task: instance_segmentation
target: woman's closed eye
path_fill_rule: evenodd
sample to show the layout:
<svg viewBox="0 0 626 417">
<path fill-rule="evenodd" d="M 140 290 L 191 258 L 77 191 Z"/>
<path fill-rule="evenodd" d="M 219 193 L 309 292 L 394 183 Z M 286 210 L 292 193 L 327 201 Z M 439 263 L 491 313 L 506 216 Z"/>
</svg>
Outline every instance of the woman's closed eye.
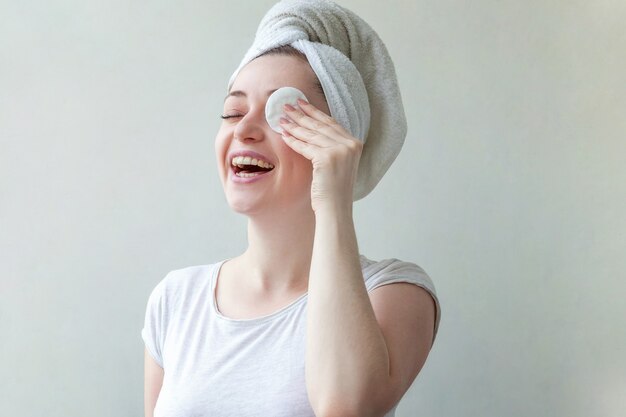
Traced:
<svg viewBox="0 0 626 417">
<path fill-rule="evenodd" d="M 227 114 L 225 115 L 221 115 L 220 117 L 225 120 L 228 119 L 242 117 L 244 116 L 240 114 Z"/>
</svg>

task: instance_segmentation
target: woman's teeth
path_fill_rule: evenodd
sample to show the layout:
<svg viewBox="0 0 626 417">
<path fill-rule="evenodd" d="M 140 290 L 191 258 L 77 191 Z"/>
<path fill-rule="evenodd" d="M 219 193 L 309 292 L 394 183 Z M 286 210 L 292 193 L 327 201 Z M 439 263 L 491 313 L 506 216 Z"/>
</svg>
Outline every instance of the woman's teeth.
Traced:
<svg viewBox="0 0 626 417">
<path fill-rule="evenodd" d="M 235 175 L 239 177 L 242 177 L 247 178 L 256 176 L 261 175 L 267 172 L 268 171 L 264 171 L 262 172 L 253 172 L 249 173 L 245 172 L 236 172 Z"/>
<path fill-rule="evenodd" d="M 275 167 L 268 162 L 254 158 L 241 156 L 235 156 L 231 162 L 233 166 L 238 166 L 239 168 L 243 168 L 247 165 L 256 165 L 262 168 L 268 169 L 272 169 Z"/>
<path fill-rule="evenodd" d="M 274 168 L 274 165 L 266 161 L 265 161 L 247 156 L 237 156 L 232 159 L 231 163 L 234 168 L 234 172 L 236 176 L 244 178 L 248 178 L 257 176 L 261 175 L 270 171 Z"/>
</svg>

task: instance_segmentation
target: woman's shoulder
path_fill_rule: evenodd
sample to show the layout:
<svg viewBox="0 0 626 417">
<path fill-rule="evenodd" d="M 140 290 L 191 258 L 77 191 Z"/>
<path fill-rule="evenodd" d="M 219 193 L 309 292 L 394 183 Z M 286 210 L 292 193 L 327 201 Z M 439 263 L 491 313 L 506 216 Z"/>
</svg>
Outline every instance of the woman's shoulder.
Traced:
<svg viewBox="0 0 626 417">
<path fill-rule="evenodd" d="M 215 262 L 208 264 L 187 266 L 171 270 L 157 283 L 152 292 L 151 297 L 166 300 L 170 303 L 175 303 L 184 299 L 198 295 L 203 288 L 208 288 L 210 284 L 213 272 L 222 262 Z"/>
<path fill-rule="evenodd" d="M 195 265 L 178 268 L 170 270 L 161 281 L 164 286 L 175 286 L 188 285 L 193 283 L 196 281 L 201 280 L 206 278 L 206 274 L 207 274 L 220 263 L 210 263 L 212 264 Z"/>
<path fill-rule="evenodd" d="M 371 290 L 379 286 L 396 282 L 409 282 L 424 287 L 434 294 L 435 288 L 433 281 L 423 268 L 416 263 L 395 258 L 390 258 L 379 260 L 374 260 L 360 254 L 360 260 L 367 289 Z"/>
<path fill-rule="evenodd" d="M 368 292 L 384 285 L 396 283 L 408 283 L 416 285 L 427 291 L 432 297 L 435 303 L 436 308 L 435 329 L 436 336 L 441 317 L 441 307 L 434 284 L 429 275 L 420 266 L 415 263 L 394 258 L 386 259 L 379 261 L 372 260 L 360 254 L 361 264 L 366 286 Z"/>
<path fill-rule="evenodd" d="M 413 262 L 394 258 L 387 258 L 380 260 L 373 260 L 361 254 L 360 259 L 362 269 L 366 272 L 368 276 L 378 274 L 416 274 L 428 277 L 428 274 L 417 264 Z"/>
</svg>

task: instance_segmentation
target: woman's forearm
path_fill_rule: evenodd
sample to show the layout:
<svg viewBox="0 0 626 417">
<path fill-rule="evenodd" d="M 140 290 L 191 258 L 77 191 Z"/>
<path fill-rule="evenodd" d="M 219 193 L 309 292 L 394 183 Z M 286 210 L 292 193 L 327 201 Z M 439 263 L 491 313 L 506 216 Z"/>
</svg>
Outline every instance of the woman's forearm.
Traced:
<svg viewBox="0 0 626 417">
<path fill-rule="evenodd" d="M 375 317 L 363 279 L 351 209 L 330 209 L 316 211 L 316 226 L 309 281 L 307 315 L 306 380 L 309 400 L 318 414 L 367 415 L 376 399 L 376 393 L 382 391 L 389 379 L 389 357 L 385 340 Z"/>
</svg>

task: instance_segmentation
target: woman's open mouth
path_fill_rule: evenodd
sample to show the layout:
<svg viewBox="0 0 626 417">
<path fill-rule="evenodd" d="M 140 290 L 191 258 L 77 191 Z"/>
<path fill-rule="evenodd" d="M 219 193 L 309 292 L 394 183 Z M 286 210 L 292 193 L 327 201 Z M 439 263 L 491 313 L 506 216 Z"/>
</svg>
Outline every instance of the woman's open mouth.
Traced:
<svg viewBox="0 0 626 417">
<path fill-rule="evenodd" d="M 247 179 L 261 176 L 270 172 L 274 169 L 274 165 L 268 162 L 249 157 L 237 156 L 232 159 L 231 164 L 231 168 L 235 177 L 243 179 Z"/>
</svg>

